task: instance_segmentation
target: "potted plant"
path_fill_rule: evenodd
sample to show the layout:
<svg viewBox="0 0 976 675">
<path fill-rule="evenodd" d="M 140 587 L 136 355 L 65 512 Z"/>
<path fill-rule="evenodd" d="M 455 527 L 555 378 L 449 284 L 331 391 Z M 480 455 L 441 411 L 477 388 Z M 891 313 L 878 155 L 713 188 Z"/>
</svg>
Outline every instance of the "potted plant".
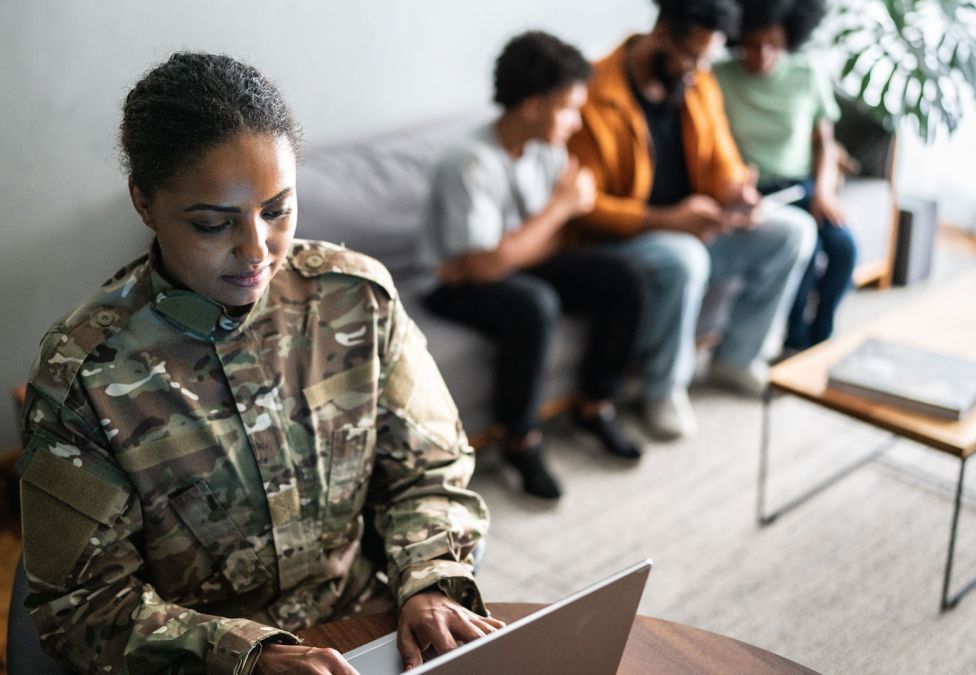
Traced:
<svg viewBox="0 0 976 675">
<path fill-rule="evenodd" d="M 976 90 L 976 0 L 834 0 L 818 37 L 841 55 L 839 87 L 888 129 L 893 129 L 900 120 L 909 120 L 923 142 L 931 143 L 941 128 L 951 134 L 957 127 Z"/>
</svg>

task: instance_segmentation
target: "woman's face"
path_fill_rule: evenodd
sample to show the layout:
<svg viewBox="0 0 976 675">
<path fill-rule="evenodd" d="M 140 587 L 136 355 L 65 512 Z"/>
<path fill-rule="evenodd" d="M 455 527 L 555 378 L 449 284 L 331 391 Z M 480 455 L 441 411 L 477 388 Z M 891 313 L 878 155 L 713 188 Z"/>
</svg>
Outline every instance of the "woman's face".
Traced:
<svg viewBox="0 0 976 675">
<path fill-rule="evenodd" d="M 294 150 L 288 138 L 244 131 L 208 150 L 200 159 L 175 177 L 169 186 L 159 188 L 151 200 L 129 181 L 133 203 L 146 225 L 156 233 L 164 269 L 168 276 L 193 291 L 229 307 L 249 305 L 258 299 L 284 261 L 294 235 L 297 220 L 296 161 Z"/>
<path fill-rule="evenodd" d="M 777 25 L 769 28 L 753 31 L 745 35 L 741 42 L 743 54 L 743 62 L 747 70 L 754 75 L 766 75 L 774 69 L 787 45 L 786 34 L 782 27 Z"/>
</svg>

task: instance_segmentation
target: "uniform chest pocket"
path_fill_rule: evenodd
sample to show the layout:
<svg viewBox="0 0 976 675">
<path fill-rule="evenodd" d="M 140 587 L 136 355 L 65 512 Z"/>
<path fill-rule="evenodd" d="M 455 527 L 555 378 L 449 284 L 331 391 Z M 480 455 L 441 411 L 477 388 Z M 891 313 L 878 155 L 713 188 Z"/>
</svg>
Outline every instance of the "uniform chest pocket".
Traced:
<svg viewBox="0 0 976 675">
<path fill-rule="evenodd" d="M 319 492 L 327 530 L 334 532 L 346 529 L 349 520 L 361 511 L 373 465 L 377 429 L 370 423 L 375 419 L 378 364 L 372 360 L 321 381 L 303 390 L 310 417 L 310 426 L 313 436 L 311 442 L 315 450 L 318 478 L 323 488 Z"/>
<path fill-rule="evenodd" d="M 329 518 L 347 518 L 358 514 L 362 509 L 373 465 L 376 435 L 376 427 L 348 427 L 331 432 L 329 453 L 331 458 L 328 478 L 327 503 L 327 513 Z"/>
<path fill-rule="evenodd" d="M 180 519 L 216 563 L 222 575 L 236 592 L 240 593 L 251 589 L 267 581 L 271 575 L 260 562 L 257 555 L 243 533 L 219 503 L 206 483 L 200 481 L 170 498 L 169 503 Z"/>
</svg>

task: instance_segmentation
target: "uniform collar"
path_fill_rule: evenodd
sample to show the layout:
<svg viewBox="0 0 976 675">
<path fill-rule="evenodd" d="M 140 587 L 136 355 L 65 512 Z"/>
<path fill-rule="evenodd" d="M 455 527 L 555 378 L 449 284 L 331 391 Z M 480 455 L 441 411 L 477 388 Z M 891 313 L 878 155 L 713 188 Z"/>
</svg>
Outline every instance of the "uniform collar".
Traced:
<svg viewBox="0 0 976 675">
<path fill-rule="evenodd" d="M 152 291 L 152 307 L 154 312 L 166 322 L 192 337 L 210 342 L 220 342 L 248 326 L 267 306 L 268 287 L 259 298 L 243 312 L 230 310 L 225 306 L 172 281 L 164 275 L 158 243 L 154 239 L 149 254 L 150 283 Z"/>
</svg>

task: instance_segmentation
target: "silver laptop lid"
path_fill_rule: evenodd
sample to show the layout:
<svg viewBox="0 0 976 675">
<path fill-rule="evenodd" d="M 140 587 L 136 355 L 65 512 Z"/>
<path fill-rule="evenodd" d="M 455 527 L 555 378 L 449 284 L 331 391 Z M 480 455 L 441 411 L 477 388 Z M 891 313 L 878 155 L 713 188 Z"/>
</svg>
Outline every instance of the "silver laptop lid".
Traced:
<svg viewBox="0 0 976 675">
<path fill-rule="evenodd" d="M 397 632 L 391 632 L 343 654 L 344 658 L 362 675 L 398 675 L 403 672 L 403 662 L 396 645 Z"/>
<path fill-rule="evenodd" d="M 593 585 L 512 623 L 503 629 L 427 662 L 411 671 L 411 675 L 496 675 L 500 673 L 530 673 L 534 675 L 565 675 L 576 673 L 591 675 L 612 675 L 617 670 L 652 563 L 644 560 Z M 395 634 L 389 634 L 344 655 L 362 675 L 392 675 L 401 671 L 402 665 L 396 652 Z"/>
</svg>

